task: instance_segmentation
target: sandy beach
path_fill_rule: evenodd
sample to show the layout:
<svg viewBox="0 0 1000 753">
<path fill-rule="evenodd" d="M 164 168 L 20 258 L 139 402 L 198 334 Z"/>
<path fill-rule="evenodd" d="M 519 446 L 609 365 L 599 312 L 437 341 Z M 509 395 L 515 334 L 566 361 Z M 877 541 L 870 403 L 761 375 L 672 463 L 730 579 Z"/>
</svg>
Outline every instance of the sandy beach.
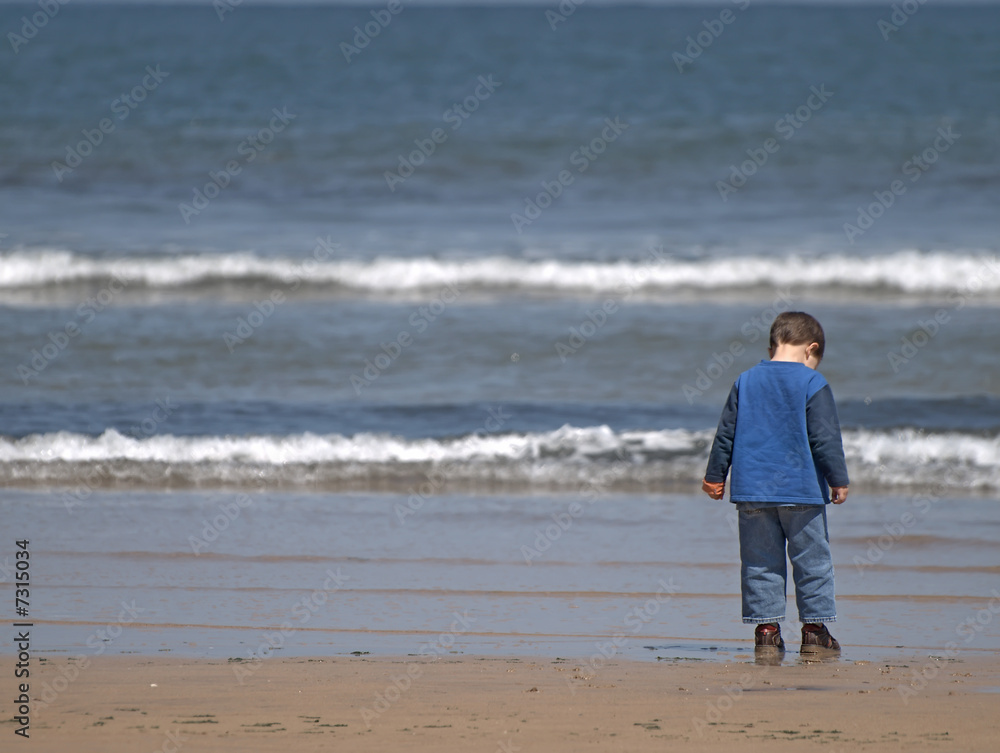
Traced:
<svg viewBox="0 0 1000 753">
<path fill-rule="evenodd" d="M 907 12 L 846 0 L 811 3 L 561 2 L 249 1 L 0 2 L 0 27 L 13 51 L 0 61 L 0 364 L 0 623 L 0 752 L 121 753 L 646 751 L 1000 751 L 1000 350 L 995 337 L 1000 291 L 997 3 L 915 3 Z M 828 509 L 837 609 L 823 614 L 844 651 L 835 661 L 805 663 L 799 653 L 799 617 L 790 568 L 782 630 L 789 650 L 780 663 L 756 663 L 753 626 L 742 623 L 739 514 L 700 490 L 722 410 L 739 375 L 768 357 L 771 323 L 794 309 L 816 316 L 826 335 L 820 371 L 834 392 L 851 498 Z M 775 499 L 789 474 L 774 468 Z"/>
<path fill-rule="evenodd" d="M 334 740 L 338 750 L 662 750 L 666 741 L 694 750 L 729 750 L 736 735 L 745 751 L 770 749 L 995 751 L 1000 680 L 1000 595 L 996 587 L 996 530 L 989 509 L 977 498 L 938 500 L 899 538 L 873 536 L 913 510 L 913 499 L 857 496 L 850 514 L 836 519 L 840 619 L 832 629 L 845 648 L 840 660 L 804 665 L 797 651 L 797 621 L 784 624 L 788 651 L 779 667 L 754 664 L 751 629 L 739 622 L 738 565 L 733 535 L 719 509 L 682 496 L 627 496 L 604 499 L 528 563 L 521 552 L 571 500 L 561 496 L 514 499 L 458 496 L 432 499 L 402 525 L 393 514 L 402 496 L 258 495 L 209 546 L 192 552 L 190 540 L 230 497 L 201 494 L 95 494 L 68 517 L 57 496 L 13 489 L 0 505 L 5 520 L 30 543 L 30 632 L 27 723 L 20 721 L 17 627 L 0 646 L 4 736 L 25 728 L 35 751 L 329 750 Z"/>
<path fill-rule="evenodd" d="M 1000 727 L 996 709 L 1000 662 L 995 656 L 915 657 L 884 662 L 839 660 L 804 664 L 790 650 L 784 666 L 756 666 L 749 655 L 729 662 L 638 662 L 614 659 L 597 667 L 559 658 L 467 656 L 434 660 L 412 657 L 273 658 L 253 665 L 244 662 L 135 656 L 98 657 L 74 674 L 72 658 L 44 659 L 34 682 L 64 689 L 47 703 L 35 701 L 30 730 L 31 748 L 38 751 L 176 751 L 370 750 L 498 751 L 661 750 L 674 743 L 692 751 L 731 750 L 735 740 L 746 753 L 768 750 L 879 751 L 917 750 L 994 751 Z M 3 657 L 3 674 L 10 677 L 11 657 Z M 14 723 L 6 719 L 3 735 L 11 735 Z"/>
</svg>

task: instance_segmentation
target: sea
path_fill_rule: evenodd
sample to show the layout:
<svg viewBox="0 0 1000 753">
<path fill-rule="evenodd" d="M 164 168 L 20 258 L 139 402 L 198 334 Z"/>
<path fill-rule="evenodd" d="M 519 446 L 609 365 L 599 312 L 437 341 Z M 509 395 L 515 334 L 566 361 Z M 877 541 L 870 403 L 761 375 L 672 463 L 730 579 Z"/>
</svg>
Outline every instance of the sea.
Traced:
<svg viewBox="0 0 1000 753">
<path fill-rule="evenodd" d="M 736 375 L 767 357 L 769 323 L 782 310 L 807 310 L 823 323 L 828 345 L 820 368 L 837 398 L 853 495 L 830 516 L 839 565 L 859 580 L 848 591 L 876 627 L 879 598 L 947 600 L 942 636 L 992 593 L 1000 534 L 1000 235 L 1000 8 L 992 4 L 778 4 L 612 5 L 571 1 L 506 6 L 390 2 L 361 5 L 216 3 L 114 4 L 58 1 L 0 4 L 0 502 L 6 561 L 22 538 L 37 544 L 53 647 L 86 646 L 90 632 L 120 615 L 120 595 L 141 593 L 157 637 L 144 650 L 178 649 L 194 630 L 255 630 L 280 621 L 294 589 L 319 589 L 330 566 L 355 564 L 350 619 L 320 610 L 332 651 L 359 648 L 382 626 L 394 651 L 407 631 L 446 629 L 470 600 L 496 610 L 483 634 L 574 636 L 574 593 L 600 600 L 610 622 L 584 620 L 581 641 L 614 629 L 634 593 L 653 599 L 674 572 L 697 604 L 719 604 L 652 631 L 665 640 L 738 636 L 738 560 L 729 507 L 698 492 L 719 413 Z M 207 563 L 216 588 L 248 600 L 225 608 L 203 580 Z M 188 589 L 190 613 L 172 618 L 170 589 Z M 551 597 L 545 608 L 524 608 L 534 592 Z M 895 646 L 897 621 L 874 645 Z"/>
</svg>

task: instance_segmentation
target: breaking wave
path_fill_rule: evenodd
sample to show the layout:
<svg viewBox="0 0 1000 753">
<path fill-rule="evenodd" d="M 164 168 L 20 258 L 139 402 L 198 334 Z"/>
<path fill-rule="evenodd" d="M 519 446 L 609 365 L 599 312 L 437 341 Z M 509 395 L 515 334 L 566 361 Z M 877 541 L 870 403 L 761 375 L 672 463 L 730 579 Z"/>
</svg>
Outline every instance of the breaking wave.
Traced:
<svg viewBox="0 0 1000 753">
<path fill-rule="evenodd" d="M 867 258 L 842 255 L 815 257 L 792 255 L 782 257 L 736 256 L 692 260 L 652 255 L 644 259 L 608 262 L 518 258 L 503 256 L 463 259 L 379 257 L 372 260 L 330 259 L 329 252 L 306 259 L 264 257 L 248 252 L 221 254 L 185 254 L 136 257 L 101 258 L 54 249 L 13 251 L 0 256 L 0 292 L 41 291 L 77 286 L 102 286 L 116 277 L 132 291 L 142 289 L 195 292 L 205 288 L 274 284 L 296 289 L 325 288 L 375 296 L 436 292 L 448 284 L 466 290 L 558 295 L 618 293 L 658 293 L 685 290 L 704 292 L 790 287 L 840 290 L 861 295 L 979 295 L 990 297 L 1000 296 L 1000 266 L 995 255 L 905 251 Z"/>
<path fill-rule="evenodd" d="M 608 427 L 564 427 L 550 432 L 464 435 L 450 438 L 405 438 L 388 434 L 257 436 L 156 436 L 138 439 L 109 430 L 98 436 L 64 432 L 32 435 L 18 439 L 0 437 L 0 482 L 16 486 L 187 488 L 225 486 L 275 488 L 405 490 L 429 485 L 432 494 L 451 489 L 486 488 L 580 490 L 587 488 L 626 491 L 693 488 L 702 477 L 714 430 L 614 431 Z M 902 489 L 923 487 L 981 492 L 1000 488 L 1000 438 L 954 432 L 931 434 L 912 429 L 871 431 L 861 429 L 844 431 L 844 443 L 853 485 Z"/>
</svg>

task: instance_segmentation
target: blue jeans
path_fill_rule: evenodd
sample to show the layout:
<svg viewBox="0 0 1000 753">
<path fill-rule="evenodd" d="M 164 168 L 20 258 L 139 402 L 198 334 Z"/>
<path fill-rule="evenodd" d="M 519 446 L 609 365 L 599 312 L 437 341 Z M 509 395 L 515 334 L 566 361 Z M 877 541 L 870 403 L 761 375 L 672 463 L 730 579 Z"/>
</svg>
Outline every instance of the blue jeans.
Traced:
<svg viewBox="0 0 1000 753">
<path fill-rule="evenodd" d="M 836 621 L 834 576 L 825 505 L 775 506 L 756 507 L 751 503 L 738 503 L 741 568 L 743 622 L 749 624 L 779 622 L 785 620 L 786 604 L 786 550 L 792 566 L 798 612 L 801 623 L 822 623 Z"/>
</svg>

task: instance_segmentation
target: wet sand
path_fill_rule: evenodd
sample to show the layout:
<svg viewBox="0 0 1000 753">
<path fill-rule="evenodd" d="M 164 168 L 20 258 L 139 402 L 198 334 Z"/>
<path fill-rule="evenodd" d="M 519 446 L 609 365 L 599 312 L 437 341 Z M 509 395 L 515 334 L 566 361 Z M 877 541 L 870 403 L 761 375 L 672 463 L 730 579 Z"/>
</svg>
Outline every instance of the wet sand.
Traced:
<svg viewBox="0 0 1000 753">
<path fill-rule="evenodd" d="M 445 496 L 428 498 L 414 514 L 399 515 L 408 498 L 395 495 L 254 494 L 250 503 L 235 494 L 150 492 L 139 494 L 96 492 L 68 512 L 58 495 L 11 489 L 0 503 L 0 514 L 12 536 L 31 540 L 31 612 L 36 650 L 44 655 L 105 656 L 128 652 L 213 659 L 243 658 L 275 644 L 275 631 L 284 625 L 278 656 L 344 656 L 357 649 L 386 657 L 418 653 L 445 632 L 464 656 L 588 657 L 612 638 L 617 659 L 706 658 L 724 661 L 751 646 L 752 630 L 740 622 L 738 546 L 728 503 L 713 503 L 702 495 L 609 495 L 571 516 L 576 496 L 493 497 Z M 991 502 L 976 498 L 939 499 L 920 507 L 912 497 L 857 496 L 830 513 L 840 618 L 833 631 L 854 660 L 888 658 L 887 649 L 939 651 L 950 641 L 978 651 L 1000 651 L 1000 595 L 996 555 L 1000 533 Z M 964 626 L 986 608 L 989 625 L 970 634 Z M 0 578 L 13 561 L 13 550 L 0 551 Z M 794 599 L 788 600 L 788 620 L 796 618 Z M 0 641 L 0 654 L 11 650 L 9 642 Z"/>
<path fill-rule="evenodd" d="M 74 672 L 73 660 L 63 657 L 46 659 L 32 678 L 37 687 L 62 688 L 47 704 L 35 701 L 30 730 L 32 750 L 107 753 L 162 750 L 263 751 L 377 750 L 448 751 L 661 751 L 673 743 L 693 751 L 764 750 L 881 751 L 915 750 L 994 751 L 1000 730 L 997 708 L 1000 659 L 981 655 L 931 659 L 926 656 L 885 662 L 838 661 L 802 664 L 792 656 L 785 666 L 757 666 L 749 656 L 726 662 L 638 662 L 615 659 L 595 666 L 562 659 L 475 657 L 428 659 L 417 657 L 272 658 L 258 663 L 140 656 L 101 656 Z M 10 677 L 11 657 L 2 658 L 3 676 Z M 14 724 L 5 721 L 2 734 L 11 736 Z"/>
<path fill-rule="evenodd" d="M 845 651 L 835 663 L 801 664 L 792 598 L 784 631 L 789 650 L 781 666 L 755 665 L 751 629 L 739 622 L 738 545 L 724 507 L 693 496 L 607 496 L 563 528 L 556 525 L 575 497 L 430 497 L 416 514 L 400 519 L 396 507 L 406 499 L 395 495 L 261 495 L 242 508 L 231 495 L 97 492 L 70 513 L 55 495 L 13 489 L 0 504 L 7 530 L 31 542 L 30 736 L 34 750 L 120 751 L 409 750 L 462 751 L 661 750 L 673 741 L 693 750 L 770 749 L 995 751 L 1000 680 L 1000 596 L 995 555 L 1000 533 L 991 505 L 978 498 L 943 499 L 918 510 L 912 497 L 857 497 L 831 514 L 840 621 L 831 627 Z M 15 628 L 0 643 L 0 735 L 15 735 Z M 220 518 L 223 509 L 240 510 L 233 520 Z"/>
</svg>

